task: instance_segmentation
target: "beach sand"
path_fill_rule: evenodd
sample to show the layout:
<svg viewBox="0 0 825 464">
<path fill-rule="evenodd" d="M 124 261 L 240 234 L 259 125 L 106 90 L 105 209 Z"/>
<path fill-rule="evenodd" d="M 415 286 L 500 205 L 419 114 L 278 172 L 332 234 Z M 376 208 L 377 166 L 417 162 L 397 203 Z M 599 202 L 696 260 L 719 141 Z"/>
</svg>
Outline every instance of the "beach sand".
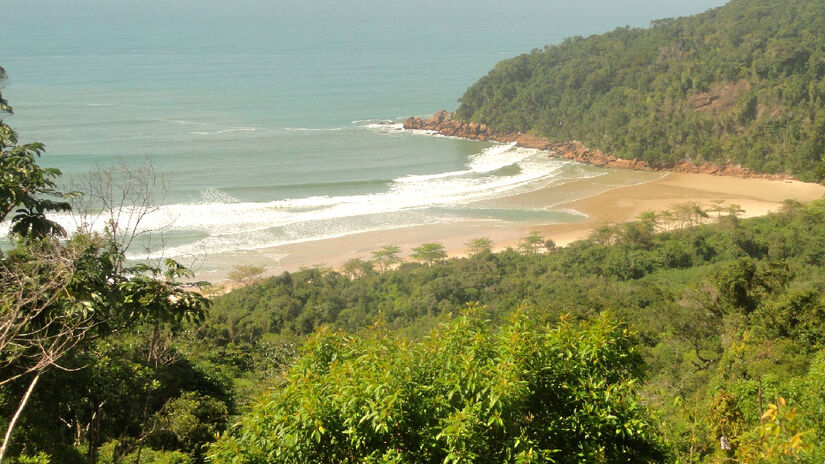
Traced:
<svg viewBox="0 0 825 464">
<path fill-rule="evenodd" d="M 739 216 L 745 218 L 765 215 L 781 208 L 784 201 L 790 199 L 805 203 L 825 197 L 825 186 L 797 181 L 738 178 L 703 174 L 669 173 L 660 179 L 647 183 L 616 189 L 588 198 L 571 202 L 565 206 L 587 214 L 588 220 L 578 224 L 562 224 L 545 226 L 537 228 L 560 246 L 585 237 L 595 228 L 604 223 L 620 223 L 634 220 L 643 212 L 651 210 L 660 211 L 668 209 L 679 203 L 695 202 L 707 210 L 713 207 L 714 201 L 725 200 L 720 206 L 738 205 L 743 211 Z"/>
<path fill-rule="evenodd" d="M 694 202 L 706 208 L 713 206 L 712 201 L 724 200 L 723 206 L 737 204 L 744 210 L 742 217 L 761 216 L 780 209 L 784 200 L 791 199 L 806 203 L 825 196 L 825 186 L 795 181 L 779 181 L 715 176 L 702 174 L 633 172 L 622 170 L 613 170 L 599 179 L 601 188 L 594 189 L 592 179 L 575 180 L 563 185 L 506 198 L 488 206 L 516 208 L 544 208 L 560 211 L 573 210 L 582 214 L 580 221 L 561 224 L 548 224 L 526 221 L 517 222 L 491 219 L 476 219 L 354 234 L 342 237 L 287 245 L 265 249 L 225 254 L 219 258 L 226 263 L 242 263 L 265 266 L 265 275 L 274 275 L 307 267 L 337 267 L 352 258 L 371 259 L 371 253 L 385 245 L 399 245 L 405 257 L 415 247 L 423 243 L 435 242 L 443 244 L 451 257 L 466 254 L 466 243 L 473 238 L 488 237 L 494 241 L 496 250 L 517 245 L 519 240 L 535 229 L 561 246 L 585 237 L 595 228 L 603 224 L 632 221 L 646 210 L 666 210 L 679 203 Z M 224 281 L 230 266 L 197 277 L 217 283 Z M 624 185 L 615 179 L 627 179 L 628 172 L 634 175 L 635 185 Z"/>
</svg>

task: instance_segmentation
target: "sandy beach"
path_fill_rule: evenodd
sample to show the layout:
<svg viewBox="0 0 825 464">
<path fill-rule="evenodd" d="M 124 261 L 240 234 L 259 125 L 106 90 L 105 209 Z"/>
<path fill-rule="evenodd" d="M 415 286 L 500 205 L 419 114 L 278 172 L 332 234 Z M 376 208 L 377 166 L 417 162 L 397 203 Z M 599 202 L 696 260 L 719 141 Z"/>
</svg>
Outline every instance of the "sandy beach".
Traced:
<svg viewBox="0 0 825 464">
<path fill-rule="evenodd" d="M 739 205 L 744 212 L 741 217 L 761 216 L 780 208 L 784 200 L 791 199 L 805 203 L 821 198 L 825 193 L 825 186 L 795 181 L 754 179 L 683 173 L 642 173 L 635 185 L 613 185 L 611 175 L 617 178 L 627 174 L 627 170 L 613 170 L 599 181 L 603 184 L 600 192 L 593 194 L 593 180 L 575 180 L 564 185 L 564 191 L 572 200 L 559 200 L 559 188 L 540 190 L 507 198 L 498 202 L 500 206 L 581 212 L 581 220 L 557 224 L 526 221 L 516 222 L 491 219 L 469 220 L 355 234 L 336 238 L 287 245 L 259 250 L 229 253 L 213 258 L 228 263 L 242 263 L 265 266 L 265 275 L 274 275 L 307 267 L 336 267 L 352 258 L 370 259 L 372 251 L 391 244 L 400 246 L 405 257 L 413 248 L 423 243 L 438 242 L 445 246 L 450 256 L 459 256 L 466 253 L 466 243 L 473 238 L 488 237 L 494 241 L 496 250 L 516 245 L 520 239 L 535 229 L 562 246 L 585 237 L 595 228 L 603 224 L 632 221 L 646 210 L 665 210 L 678 203 L 695 202 L 706 208 L 713 206 L 713 201 L 725 200 L 722 205 Z M 225 281 L 230 265 L 197 277 L 217 283 Z M 590 192 L 589 196 L 576 196 L 579 191 Z"/>
</svg>

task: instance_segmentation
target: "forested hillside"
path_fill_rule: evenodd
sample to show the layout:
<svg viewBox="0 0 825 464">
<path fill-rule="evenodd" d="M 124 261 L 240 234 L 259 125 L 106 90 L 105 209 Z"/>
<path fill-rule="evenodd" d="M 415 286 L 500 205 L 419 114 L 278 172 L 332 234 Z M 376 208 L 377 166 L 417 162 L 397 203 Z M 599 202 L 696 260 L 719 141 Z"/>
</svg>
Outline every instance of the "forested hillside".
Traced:
<svg viewBox="0 0 825 464">
<path fill-rule="evenodd" d="M 201 336 L 220 351 L 222 362 L 240 366 L 277 351 L 321 326 L 328 326 L 300 351 L 298 364 L 242 418 L 241 427 L 224 438 L 214 451 L 218 462 L 266 462 L 261 456 L 283 456 L 275 462 L 298 462 L 332 456 L 355 456 L 370 462 L 430 462 L 452 456 L 490 456 L 490 462 L 510 462 L 533 445 L 517 447 L 514 436 L 533 436 L 525 417 L 551 414 L 541 408 L 509 416 L 460 406 L 497 398 L 514 405 L 554 403 L 553 411 L 577 407 L 562 393 L 528 387 L 528 392 L 500 390 L 510 382 L 534 385 L 531 374 L 499 370 L 495 360 L 521 359 L 535 370 L 562 368 L 536 365 L 535 352 L 515 352 L 500 341 L 518 331 L 521 337 L 555 340 L 557 330 L 581 330 L 578 343 L 568 346 L 570 356 L 597 356 L 599 343 L 585 333 L 602 323 L 601 337 L 610 337 L 616 320 L 626 322 L 632 334 L 615 341 L 613 356 L 640 356 L 639 371 L 617 371 L 563 380 L 567 382 L 604 382 L 603 387 L 626 396 L 626 404 L 642 404 L 647 409 L 633 410 L 639 425 L 655 420 L 655 431 L 640 428 L 640 441 L 625 451 L 655 450 L 660 442 L 666 445 L 661 461 L 718 462 L 731 457 L 737 462 L 821 462 L 825 429 L 825 351 L 825 280 L 825 202 L 803 207 L 789 201 L 782 211 L 765 218 L 741 220 L 724 212 L 710 213 L 713 224 L 672 230 L 674 226 L 698 222 L 703 214 L 683 207 L 678 213 L 646 214 L 639 223 L 600 228 L 588 239 L 561 249 L 536 250 L 534 237 L 522 249 L 493 253 L 481 250 L 472 257 L 433 263 L 405 263 L 395 271 L 376 272 L 363 265 L 352 276 L 320 268 L 274 277 L 218 298 Z M 618 436 L 601 435 L 605 441 L 572 440 L 554 435 L 534 450 L 563 449 L 552 459 L 610 446 Z M 584 408 L 614 425 L 632 419 L 607 412 L 612 407 L 591 393 L 580 392 Z M 465 418 L 466 442 L 454 449 L 446 427 L 458 418 Z M 435 384 L 447 395 L 452 385 L 462 400 L 444 405 L 427 395 Z M 493 417 L 502 417 L 505 425 L 487 433 L 474 428 Z M 475 300 L 481 309 L 471 311 L 470 321 L 441 323 L 457 317 Z M 723 435 L 731 444 L 731 451 L 719 449 Z M 639 454 L 634 462 L 642 462 L 656 454 Z M 418 347 L 417 338 L 437 327 Z M 608 462 L 589 455 L 585 462 Z M 409 447 L 426 445 L 418 455 Z M 585 325 L 584 330 L 569 327 L 572 322 Z M 584 375 L 573 367 L 565 375 Z M 490 345 L 478 346 L 479 339 L 489 339 Z M 379 320 L 378 329 L 362 331 Z"/>
<path fill-rule="evenodd" d="M 692 17 L 657 20 L 647 29 L 622 28 L 598 36 L 568 38 L 562 43 L 500 62 L 461 97 L 457 115 L 461 120 L 484 123 L 496 130 L 529 132 L 559 142 L 575 140 L 620 157 L 645 160 L 655 167 L 666 168 L 680 162 L 736 164 L 762 172 L 791 174 L 806 181 L 821 181 L 825 176 L 825 9 L 820 0 L 732 0 L 724 6 Z"/>
</svg>

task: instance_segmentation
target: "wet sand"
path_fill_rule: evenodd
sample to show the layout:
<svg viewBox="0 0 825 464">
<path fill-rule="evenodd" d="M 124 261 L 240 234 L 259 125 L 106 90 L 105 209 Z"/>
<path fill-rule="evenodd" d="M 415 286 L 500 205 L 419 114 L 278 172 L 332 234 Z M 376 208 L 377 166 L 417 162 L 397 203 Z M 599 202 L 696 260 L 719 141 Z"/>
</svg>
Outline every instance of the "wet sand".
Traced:
<svg viewBox="0 0 825 464">
<path fill-rule="evenodd" d="M 634 220 L 643 212 L 651 210 L 660 211 L 668 209 L 679 203 L 695 202 L 707 210 L 713 207 L 715 201 L 724 200 L 720 206 L 738 205 L 743 211 L 739 217 L 750 217 L 761 216 L 780 209 L 784 200 L 791 199 L 805 203 L 822 198 L 825 194 L 825 186 L 797 181 L 736 178 L 703 174 L 669 173 L 661 179 L 648 183 L 617 189 L 588 198 L 571 202 L 567 206 L 587 214 L 588 220 L 576 226 L 564 224 L 546 226 L 539 229 L 559 244 L 564 244 L 586 237 L 590 231 L 604 223 L 619 223 Z"/>
<path fill-rule="evenodd" d="M 212 272 L 199 274 L 198 278 L 218 283 L 224 281 L 232 263 L 260 265 L 266 268 L 265 275 L 273 275 L 306 267 L 337 267 L 352 258 L 371 259 L 371 253 L 385 245 L 399 245 L 405 257 L 415 247 L 423 243 L 436 242 L 444 245 L 451 257 L 466 254 L 466 243 L 473 238 L 488 237 L 494 241 L 497 250 L 516 245 L 521 238 L 536 229 L 560 246 L 584 238 L 595 228 L 606 223 L 619 223 L 633 220 L 646 210 L 666 210 L 679 203 L 695 202 L 706 208 L 713 206 L 712 201 L 724 200 L 723 206 L 737 204 L 744 210 L 742 217 L 759 216 L 780 209 L 784 200 L 791 199 L 806 203 L 825 196 L 825 186 L 795 181 L 780 181 L 679 173 L 636 173 L 630 178 L 627 170 L 613 170 L 596 180 L 590 179 L 574 180 L 566 184 L 506 198 L 484 206 L 565 211 L 572 210 L 582 214 L 580 221 L 558 224 L 548 224 L 535 221 L 509 221 L 497 219 L 468 219 L 451 222 L 355 234 L 336 238 L 299 243 L 257 250 L 223 254 L 212 258 L 227 264 Z M 629 179 L 637 182 L 633 185 L 626 185 Z"/>
</svg>

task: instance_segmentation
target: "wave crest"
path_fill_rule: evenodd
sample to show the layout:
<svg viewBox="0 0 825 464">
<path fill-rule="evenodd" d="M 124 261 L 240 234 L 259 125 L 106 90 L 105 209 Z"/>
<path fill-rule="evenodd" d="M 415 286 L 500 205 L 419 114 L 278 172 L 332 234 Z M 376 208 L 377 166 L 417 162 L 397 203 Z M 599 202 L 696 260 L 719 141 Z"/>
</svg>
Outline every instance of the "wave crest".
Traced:
<svg viewBox="0 0 825 464">
<path fill-rule="evenodd" d="M 446 220 L 443 210 L 539 189 L 565 178 L 565 166 L 576 166 L 569 161 L 550 159 L 547 152 L 498 143 L 469 157 L 465 169 L 431 174 L 403 176 L 377 185 L 374 193 L 328 196 L 323 195 L 258 202 L 243 201 L 217 189 L 205 189 L 197 202 L 161 206 L 145 217 L 140 224 L 141 231 L 163 230 L 178 244 L 165 251 L 166 256 L 180 256 L 217 253 L 274 246 L 374 230 L 417 225 Z M 68 230 L 74 229 L 76 219 L 69 215 L 56 215 L 55 219 Z"/>
</svg>

